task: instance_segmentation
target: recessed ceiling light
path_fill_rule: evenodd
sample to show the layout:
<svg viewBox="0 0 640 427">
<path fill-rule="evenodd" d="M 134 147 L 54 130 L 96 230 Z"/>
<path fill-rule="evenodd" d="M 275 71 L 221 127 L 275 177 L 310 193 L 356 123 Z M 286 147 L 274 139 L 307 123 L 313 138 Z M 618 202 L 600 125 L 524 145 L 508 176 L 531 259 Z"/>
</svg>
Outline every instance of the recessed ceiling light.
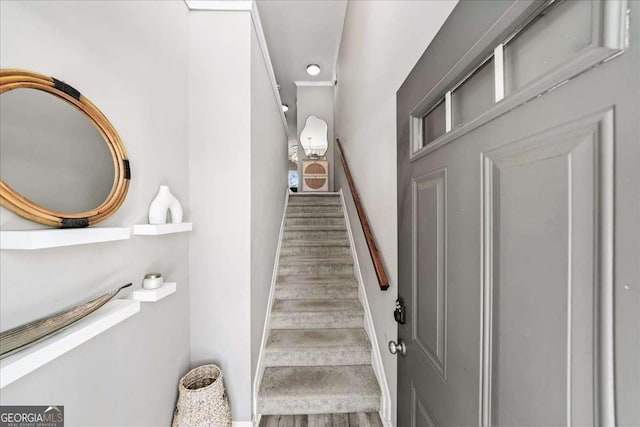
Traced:
<svg viewBox="0 0 640 427">
<path fill-rule="evenodd" d="M 283 112 L 287 112 L 289 109 L 288 105 L 286 104 L 282 104 L 282 110 Z"/>
<path fill-rule="evenodd" d="M 315 64 L 308 64 L 306 68 L 307 73 L 312 76 L 317 76 L 320 72 L 321 70 L 319 65 Z"/>
</svg>

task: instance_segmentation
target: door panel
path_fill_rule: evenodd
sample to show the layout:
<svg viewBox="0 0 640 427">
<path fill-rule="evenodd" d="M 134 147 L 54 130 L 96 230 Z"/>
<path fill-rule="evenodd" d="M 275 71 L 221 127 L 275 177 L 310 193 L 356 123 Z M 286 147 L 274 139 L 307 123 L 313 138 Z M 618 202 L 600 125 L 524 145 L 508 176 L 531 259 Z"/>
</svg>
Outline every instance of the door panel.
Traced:
<svg viewBox="0 0 640 427">
<path fill-rule="evenodd" d="M 411 425 L 413 427 L 439 427 L 433 416 L 430 412 L 426 407 L 424 401 L 420 398 L 412 384 L 411 405 L 412 410 L 411 419 L 412 420 Z"/>
<path fill-rule="evenodd" d="M 446 378 L 445 372 L 446 300 L 446 264 L 445 239 L 446 209 L 445 205 L 446 191 L 446 170 L 442 169 L 418 178 L 413 181 L 413 218 L 414 266 L 415 270 L 412 290 L 413 310 L 413 341 L 424 358 L 429 361 L 442 377 Z"/>
<path fill-rule="evenodd" d="M 472 121 L 438 138 L 432 147 L 412 156 L 412 119 L 415 103 L 433 91 L 420 73 L 422 61 L 438 61 L 455 38 L 446 24 L 434 41 L 398 93 L 398 202 L 399 294 L 407 305 L 407 323 L 398 327 L 398 335 L 407 345 L 407 355 L 398 359 L 398 425 L 461 426 L 640 425 L 640 288 L 640 81 L 639 38 L 640 2 L 629 2 L 629 49 L 596 67 L 584 69 L 574 77 L 515 108 L 509 108 L 480 124 Z M 587 5 L 559 4 L 554 10 L 604 11 L 604 2 Z M 458 7 L 479 9 L 485 2 L 461 2 Z M 539 33 L 544 18 L 531 25 Z M 456 106 L 447 113 L 455 120 Z"/>
<path fill-rule="evenodd" d="M 491 207 L 483 232 L 491 251 L 485 259 L 485 269 L 493 271 L 484 292 L 491 305 L 486 307 L 484 323 L 489 326 L 492 343 L 489 356 L 491 415 L 493 425 L 593 424 L 594 372 L 600 371 L 593 353 L 600 331 L 596 327 L 599 304 L 593 299 L 604 289 L 598 289 L 594 266 L 599 265 L 593 254 L 599 253 L 598 238 L 610 240 L 610 230 L 604 226 L 600 235 L 598 212 L 606 211 L 597 192 L 611 192 L 612 171 L 602 163 L 612 161 L 606 153 L 612 152 L 613 135 L 602 130 L 611 128 L 613 112 L 609 111 L 566 126 L 562 126 L 542 135 L 508 145 L 484 154 L 483 202 Z"/>
</svg>

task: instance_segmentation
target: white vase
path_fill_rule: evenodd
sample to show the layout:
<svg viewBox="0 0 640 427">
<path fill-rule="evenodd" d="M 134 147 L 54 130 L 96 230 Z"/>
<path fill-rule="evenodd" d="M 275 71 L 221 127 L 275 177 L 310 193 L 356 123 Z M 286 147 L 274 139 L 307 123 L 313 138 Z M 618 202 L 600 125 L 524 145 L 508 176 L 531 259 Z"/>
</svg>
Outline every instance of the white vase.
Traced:
<svg viewBox="0 0 640 427">
<path fill-rule="evenodd" d="M 182 207 L 177 198 L 171 194 L 169 187 L 165 185 L 161 185 L 157 194 L 151 203 L 149 209 L 149 224 L 166 224 L 167 211 L 171 211 L 171 223 L 182 223 L 183 213 Z"/>
</svg>

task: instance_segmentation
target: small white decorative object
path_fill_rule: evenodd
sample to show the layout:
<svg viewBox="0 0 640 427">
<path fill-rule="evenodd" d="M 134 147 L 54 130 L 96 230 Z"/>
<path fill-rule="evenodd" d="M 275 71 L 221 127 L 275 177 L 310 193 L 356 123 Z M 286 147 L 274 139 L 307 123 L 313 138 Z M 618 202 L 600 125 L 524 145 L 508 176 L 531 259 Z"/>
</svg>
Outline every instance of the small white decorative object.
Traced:
<svg viewBox="0 0 640 427">
<path fill-rule="evenodd" d="M 162 287 L 164 282 L 161 273 L 150 273 L 145 275 L 142 285 L 144 289 L 149 289 L 147 290 L 156 289 Z"/>
<path fill-rule="evenodd" d="M 157 194 L 153 201 L 151 203 L 149 209 L 149 224 L 166 224 L 167 209 L 171 212 L 171 223 L 182 223 L 183 215 L 182 206 L 176 197 L 171 194 L 169 187 L 165 185 L 161 185 Z"/>
</svg>

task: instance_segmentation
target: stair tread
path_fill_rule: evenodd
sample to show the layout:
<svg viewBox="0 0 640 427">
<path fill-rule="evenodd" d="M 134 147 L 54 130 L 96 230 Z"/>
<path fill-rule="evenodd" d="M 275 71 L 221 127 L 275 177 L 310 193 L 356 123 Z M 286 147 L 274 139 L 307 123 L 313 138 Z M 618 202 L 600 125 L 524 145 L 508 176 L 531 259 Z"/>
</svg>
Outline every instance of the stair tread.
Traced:
<svg viewBox="0 0 640 427">
<path fill-rule="evenodd" d="M 326 275 L 318 276 L 311 275 L 307 276 L 303 275 L 288 275 L 284 276 L 278 276 L 276 286 L 297 285 L 311 286 L 316 285 L 343 285 L 351 287 L 357 287 L 358 283 L 353 275 L 340 275 L 330 276 Z"/>
<path fill-rule="evenodd" d="M 317 197 L 339 197 L 341 193 L 337 192 L 304 192 L 302 193 L 296 193 L 290 194 L 290 198 L 296 198 Z"/>
<path fill-rule="evenodd" d="M 370 350 L 371 346 L 368 336 L 363 328 L 354 328 L 350 329 L 314 329 L 292 330 L 275 329 L 271 330 L 265 349 L 266 352 L 289 352 L 299 350 L 315 350 L 332 351 L 346 349 L 351 351 L 364 350 Z"/>
<path fill-rule="evenodd" d="M 341 205 L 341 201 L 339 198 L 323 197 L 319 197 L 317 198 L 298 198 L 290 199 L 288 205 L 291 206 L 311 204 L 336 205 Z"/>
<path fill-rule="evenodd" d="M 287 218 L 344 218 L 343 212 L 288 212 L 286 215 Z"/>
<path fill-rule="evenodd" d="M 346 240 L 348 239 L 347 230 L 345 229 L 341 230 L 321 229 L 314 229 L 306 228 L 308 229 L 294 230 L 285 229 L 284 232 L 283 240 L 307 240 L 320 241 Z"/>
<path fill-rule="evenodd" d="M 293 226 L 310 225 L 317 225 L 340 226 L 345 226 L 345 219 L 341 217 L 335 216 L 333 217 L 287 217 L 285 223 L 287 227 Z"/>
<path fill-rule="evenodd" d="M 339 197 L 323 196 L 318 196 L 314 197 L 312 196 L 310 197 L 295 197 L 289 199 L 289 205 L 293 204 L 302 203 L 300 204 L 307 203 L 324 203 L 341 204 L 341 201 Z"/>
<path fill-rule="evenodd" d="M 289 246 L 283 245 L 281 247 L 280 256 L 284 257 L 287 256 L 352 256 L 349 246 Z"/>
<path fill-rule="evenodd" d="M 289 208 L 302 207 L 332 207 L 338 209 L 336 210 L 341 210 L 342 206 L 341 202 L 337 201 L 311 201 L 307 202 L 290 202 L 287 207 Z"/>
<path fill-rule="evenodd" d="M 275 298 L 283 300 L 300 299 L 332 299 L 341 298 L 348 299 L 357 298 L 358 287 L 342 284 L 318 284 L 314 285 L 287 284 L 283 285 L 277 285 L 275 288 Z"/>
<path fill-rule="evenodd" d="M 316 264 L 327 265 L 331 264 L 352 265 L 354 262 L 352 256 L 312 256 L 290 255 L 285 256 L 280 256 L 280 265 L 299 265 L 310 264 L 314 265 Z"/>
<path fill-rule="evenodd" d="M 322 224 L 318 225 L 312 224 L 300 224 L 296 225 L 285 225 L 285 231 L 346 231 L 347 229 L 345 225 L 330 225 Z"/>
<path fill-rule="evenodd" d="M 287 214 L 294 213 L 305 212 L 309 212 L 316 213 L 325 212 L 342 213 L 342 206 L 338 204 L 289 204 L 287 208 Z"/>
<path fill-rule="evenodd" d="M 324 201 L 337 202 L 341 202 L 341 199 L 337 196 L 299 196 L 297 197 L 292 197 L 289 199 L 289 203 L 303 202 L 308 201 Z"/>
<path fill-rule="evenodd" d="M 355 314 L 363 314 L 363 308 L 358 299 L 345 299 L 313 300 L 309 299 L 281 300 L 278 299 L 273 302 L 272 314 L 284 313 L 312 313 L 335 312 L 347 312 Z"/>
<path fill-rule="evenodd" d="M 359 398 L 374 397 L 380 396 L 380 390 L 372 368 L 367 365 L 355 365 L 351 366 L 323 366 L 301 367 L 272 367 L 266 368 L 259 392 L 259 399 L 321 399 L 325 397 Z"/>
<path fill-rule="evenodd" d="M 317 247 L 315 246 L 336 246 L 347 247 L 351 245 L 348 239 L 283 239 L 283 245 L 290 246 Z"/>
</svg>

